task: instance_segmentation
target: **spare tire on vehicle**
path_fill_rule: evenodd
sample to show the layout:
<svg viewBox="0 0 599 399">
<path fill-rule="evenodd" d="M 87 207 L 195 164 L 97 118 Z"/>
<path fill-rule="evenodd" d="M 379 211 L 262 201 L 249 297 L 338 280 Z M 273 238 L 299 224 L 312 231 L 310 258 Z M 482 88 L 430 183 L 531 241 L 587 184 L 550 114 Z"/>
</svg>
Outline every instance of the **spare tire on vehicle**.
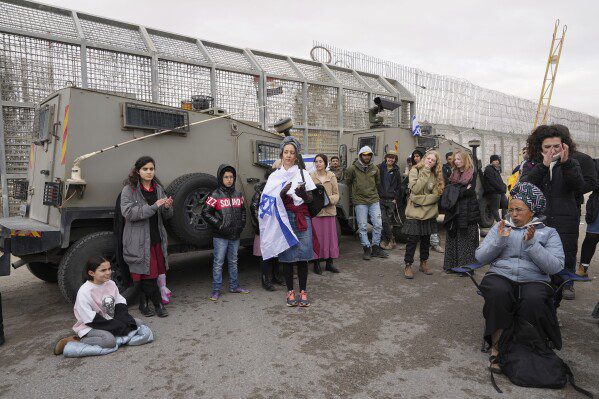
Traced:
<svg viewBox="0 0 599 399">
<path fill-rule="evenodd" d="M 173 216 L 167 222 L 167 226 L 171 234 L 186 243 L 202 248 L 210 248 L 212 245 L 212 234 L 208 224 L 204 220 L 201 215 L 206 199 L 217 186 L 217 181 L 215 177 L 211 175 L 203 173 L 191 173 L 179 177 L 172 182 L 166 189 L 167 195 L 173 197 Z"/>
<path fill-rule="evenodd" d="M 495 221 L 489 202 L 485 196 L 481 196 L 479 200 L 480 215 L 481 219 L 479 225 L 482 228 L 489 228 L 494 225 Z"/>
<path fill-rule="evenodd" d="M 56 283 L 57 281 L 58 265 L 54 263 L 36 262 L 30 262 L 27 266 L 30 272 L 36 277 L 43 281 L 52 283 Z"/>
</svg>

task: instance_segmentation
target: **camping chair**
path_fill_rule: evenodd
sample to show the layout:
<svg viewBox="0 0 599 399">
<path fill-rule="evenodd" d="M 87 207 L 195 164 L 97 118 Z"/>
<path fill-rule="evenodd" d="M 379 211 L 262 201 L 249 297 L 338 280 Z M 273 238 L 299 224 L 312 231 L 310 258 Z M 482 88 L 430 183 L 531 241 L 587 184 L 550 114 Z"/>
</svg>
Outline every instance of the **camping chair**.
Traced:
<svg viewBox="0 0 599 399">
<path fill-rule="evenodd" d="M 554 292 L 553 294 L 554 304 L 556 304 L 558 295 L 567 283 L 572 282 L 587 282 L 592 280 L 588 277 L 582 277 L 567 269 L 563 269 L 558 273 L 556 274 L 562 281 L 556 288 L 555 284 L 550 284 Z M 468 276 L 477 288 L 477 294 L 482 297 L 483 295 L 481 290 L 479 284 L 474 277 L 474 271 L 484 266 L 481 264 L 471 264 L 464 266 L 450 269 L 452 272 Z M 481 352 L 487 353 L 490 347 L 483 337 L 483 342 L 481 348 Z"/>
</svg>

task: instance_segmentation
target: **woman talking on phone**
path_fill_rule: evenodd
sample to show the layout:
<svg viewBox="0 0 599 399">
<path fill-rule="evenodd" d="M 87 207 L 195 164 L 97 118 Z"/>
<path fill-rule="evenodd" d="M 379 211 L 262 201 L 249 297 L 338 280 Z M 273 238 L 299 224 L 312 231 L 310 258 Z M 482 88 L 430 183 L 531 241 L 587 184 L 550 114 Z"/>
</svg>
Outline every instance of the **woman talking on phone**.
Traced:
<svg viewBox="0 0 599 399">
<path fill-rule="evenodd" d="M 582 190 L 584 183 L 582 172 L 578 161 L 571 158 L 571 154 L 576 150 L 575 142 L 559 128 L 553 125 L 542 125 L 537 127 L 527 139 L 527 153 L 530 159 L 535 165 L 530 169 L 524 171 L 520 181 L 531 183 L 540 188 L 547 200 L 547 204 L 545 225 L 556 229 L 562 242 L 565 256 L 565 268 L 574 271 L 576 264 L 576 259 L 580 219 L 579 208 L 576 198 L 576 193 Z M 563 289 L 563 299 L 574 299 L 574 287 L 570 285 Z"/>
</svg>

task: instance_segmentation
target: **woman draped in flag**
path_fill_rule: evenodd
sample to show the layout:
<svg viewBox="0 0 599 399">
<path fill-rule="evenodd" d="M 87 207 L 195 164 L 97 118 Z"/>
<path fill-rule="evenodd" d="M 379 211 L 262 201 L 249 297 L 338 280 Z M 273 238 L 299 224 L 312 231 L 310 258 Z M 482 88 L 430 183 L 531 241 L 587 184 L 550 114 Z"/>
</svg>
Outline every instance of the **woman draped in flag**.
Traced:
<svg viewBox="0 0 599 399">
<path fill-rule="evenodd" d="M 313 239 L 311 218 L 306 204 L 312 201 L 312 192 L 316 187 L 309 174 L 303 167 L 300 143 L 291 136 L 286 136 L 280 147 L 281 167 L 271 174 L 268 179 L 261 198 L 258 214 L 261 241 L 260 245 L 263 259 L 267 259 L 277 256 L 283 268 L 287 287 L 286 301 L 288 306 L 300 306 L 305 307 L 310 305 L 306 290 L 308 271 L 308 262 L 313 258 Z M 297 270 L 300 292 L 297 297 L 294 290 L 293 265 L 297 265 Z"/>
</svg>

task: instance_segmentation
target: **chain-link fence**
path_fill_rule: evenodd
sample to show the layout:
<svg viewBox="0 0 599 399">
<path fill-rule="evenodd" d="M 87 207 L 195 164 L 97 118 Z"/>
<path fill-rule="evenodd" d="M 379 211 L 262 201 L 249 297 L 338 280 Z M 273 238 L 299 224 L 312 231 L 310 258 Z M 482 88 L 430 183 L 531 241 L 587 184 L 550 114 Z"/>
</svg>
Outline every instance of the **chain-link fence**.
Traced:
<svg viewBox="0 0 599 399">
<path fill-rule="evenodd" d="M 243 49 L 32 2 L 19 0 L 0 0 L 0 165 L 3 213 L 15 214 L 19 203 L 8 199 L 12 181 L 26 177 L 34 105 L 53 91 L 69 85 L 122 94 L 143 100 L 175 106 L 195 95 L 208 95 L 214 98 L 214 104 L 241 119 L 259 123 L 263 128 L 271 130 L 274 122 L 281 117 L 293 117 L 295 125 L 294 135 L 302 139 L 309 152 L 336 153 L 340 134 L 344 131 L 365 128 L 368 124 L 366 110 L 377 95 L 403 102 L 405 111 L 388 113 L 387 123 L 409 125 L 410 114 L 405 112 L 414 98 L 397 82 L 378 75 L 257 50 Z"/>
</svg>

